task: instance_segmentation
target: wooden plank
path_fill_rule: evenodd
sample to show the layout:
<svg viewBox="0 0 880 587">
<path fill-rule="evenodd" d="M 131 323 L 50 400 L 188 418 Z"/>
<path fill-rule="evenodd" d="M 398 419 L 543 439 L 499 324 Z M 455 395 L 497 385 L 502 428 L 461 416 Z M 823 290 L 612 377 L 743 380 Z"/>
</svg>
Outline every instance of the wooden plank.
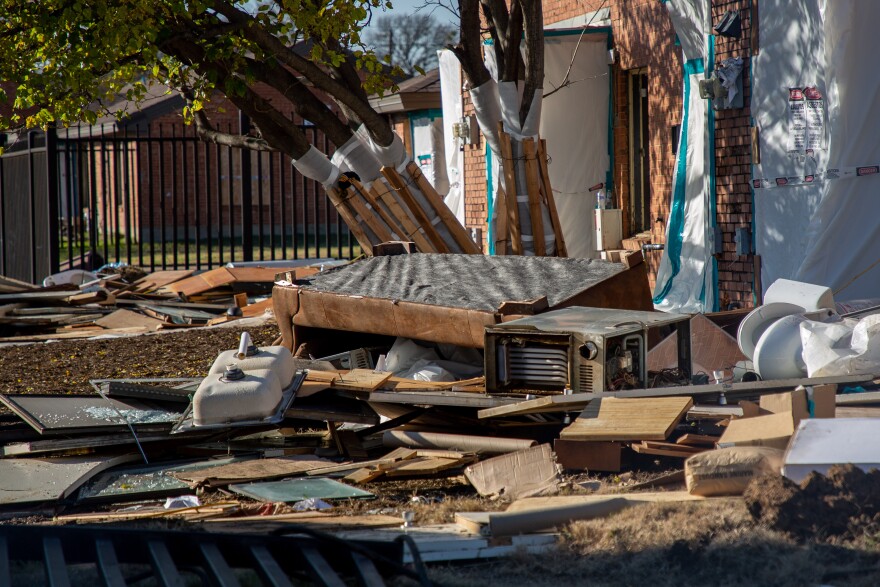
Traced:
<svg viewBox="0 0 880 587">
<path fill-rule="evenodd" d="M 367 203 L 360 192 L 352 188 L 340 192 L 340 196 L 346 201 L 351 208 L 370 229 L 380 242 L 385 242 L 393 240 L 391 229 L 387 226 L 378 214 L 367 207 Z"/>
<path fill-rule="evenodd" d="M 345 373 L 339 373 L 337 378 L 332 382 L 332 387 L 336 389 L 367 392 L 371 392 L 377 389 L 391 377 L 391 372 L 379 372 L 368 369 L 355 369 Z"/>
<path fill-rule="evenodd" d="M 508 217 L 508 228 L 513 254 L 522 255 L 523 251 L 517 196 L 514 160 L 510 135 L 500 130 L 499 136 L 502 158 L 502 168 L 505 181 L 505 188 Z"/>
<path fill-rule="evenodd" d="M 143 327 L 149 330 L 156 330 L 163 322 L 163 321 L 126 309 L 119 309 L 94 321 L 96 325 L 109 329 L 132 327 Z"/>
<path fill-rule="evenodd" d="M 509 239 L 508 217 L 507 204 L 507 195 L 500 181 L 496 191 L 495 210 L 495 216 L 496 220 L 494 237 L 495 241 L 495 255 L 507 255 L 507 243 Z"/>
<path fill-rule="evenodd" d="M 337 188 L 325 186 L 325 192 L 339 215 L 346 224 L 351 232 L 355 237 L 365 254 L 371 254 L 372 246 L 377 243 L 372 242 L 357 220 L 355 215 L 342 197 L 340 192 Z"/>
<path fill-rule="evenodd" d="M 477 417 L 481 419 L 526 415 L 532 414 L 582 411 L 590 401 L 582 398 L 577 395 L 554 395 L 541 397 L 534 399 L 521 401 L 507 405 L 480 410 Z"/>
<path fill-rule="evenodd" d="M 714 446 L 718 440 L 719 436 L 704 435 L 687 433 L 676 440 L 676 444 L 680 445 L 697 446 Z"/>
<path fill-rule="evenodd" d="M 418 225 L 414 223 L 411 217 L 401 205 L 394 193 L 381 181 L 373 182 L 371 189 L 381 203 L 385 205 L 398 221 L 404 230 L 403 235 L 415 242 L 420 252 L 427 253 L 436 252 L 435 248 L 428 239 L 425 232 Z"/>
<path fill-rule="evenodd" d="M 395 169 L 388 167 L 383 167 L 381 171 L 383 175 L 407 207 L 412 213 L 416 221 L 424 231 L 437 253 L 449 253 L 451 252 L 447 244 L 431 222 L 426 213 L 418 203 L 402 178 Z"/>
<path fill-rule="evenodd" d="M 486 408 L 515 403 L 519 401 L 515 399 L 467 392 L 396 392 L 374 391 L 369 395 L 369 402 L 398 404 L 444 406 L 449 406 L 475 408 Z"/>
<path fill-rule="evenodd" d="M 273 302 L 271 298 L 268 298 L 252 304 L 250 304 L 242 308 L 242 318 L 252 317 L 261 316 L 268 310 L 273 310 Z"/>
<path fill-rule="evenodd" d="M 851 393 L 843 394 L 838 394 L 835 399 L 836 406 L 870 405 L 875 404 L 880 404 L 880 391 L 872 391 L 870 392 Z"/>
<path fill-rule="evenodd" d="M 283 477 L 304 474 L 311 470 L 329 466 L 331 461 L 311 455 L 296 455 L 292 456 L 248 460 L 191 471 L 171 473 L 177 478 L 194 486 L 209 485 L 216 487 L 237 483 L 261 480 L 277 479 Z"/>
<path fill-rule="evenodd" d="M 562 430 L 560 437 L 573 440 L 588 440 L 592 441 L 605 440 L 625 441 L 630 440 L 665 440 L 693 403 L 691 397 L 672 397 L 668 398 L 634 399 L 604 398 L 599 409 L 598 417 L 590 418 L 580 417 L 568 427 Z"/>
<path fill-rule="evenodd" d="M 638 444 L 634 444 L 630 447 L 637 453 L 659 456 L 686 458 L 695 454 L 712 449 L 708 448 L 697 449 L 695 451 L 692 447 L 686 447 L 669 443 L 662 443 L 667 446 L 651 446 L 644 442 Z M 691 450 L 682 450 L 686 448 Z"/>
<path fill-rule="evenodd" d="M 538 156 L 544 190 L 545 199 L 549 209 L 552 224 L 556 239 L 556 254 L 560 257 L 567 257 L 567 250 L 551 184 L 547 160 L 546 139 L 541 139 L 538 144 Z"/>
<path fill-rule="evenodd" d="M 526 186 L 529 203 L 530 218 L 532 231 L 534 252 L 536 256 L 546 256 L 544 237 L 543 217 L 542 213 L 538 163 L 536 157 L 536 150 L 533 138 L 527 138 L 522 141 L 524 156 Z"/>
<path fill-rule="evenodd" d="M 136 292 L 142 293 L 154 291 L 172 283 L 176 282 L 191 276 L 194 270 L 168 270 L 164 271 L 156 271 L 134 282 Z"/>
<path fill-rule="evenodd" d="M 681 445 L 674 443 L 659 441 L 641 441 L 640 445 L 650 449 L 658 449 L 674 451 L 679 451 L 682 453 L 696 454 L 705 451 L 714 449 L 714 447 Z"/>
<path fill-rule="evenodd" d="M 473 458 L 455 458 L 428 457 L 424 458 L 418 458 L 401 462 L 396 464 L 391 468 L 385 471 L 386 476 L 391 477 L 414 476 L 424 476 L 433 475 L 446 470 L 462 466 L 476 460 Z"/>
<path fill-rule="evenodd" d="M 378 214 L 381 219 L 385 224 L 396 236 L 392 235 L 389 240 L 399 239 L 407 237 L 406 231 L 401 225 L 399 221 L 394 217 L 389 208 L 380 204 L 378 199 L 371 191 L 366 189 L 362 184 L 351 177 L 350 181 L 351 187 L 369 206 L 373 210 Z"/>
<path fill-rule="evenodd" d="M 454 240 L 465 254 L 481 254 L 480 250 L 470 237 L 467 232 L 434 188 L 428 181 L 417 164 L 411 161 L 406 167 L 407 171 L 444 224 Z"/>
<path fill-rule="evenodd" d="M 600 503 L 611 498 L 623 498 L 635 504 L 649 503 L 700 501 L 729 498 L 707 498 L 691 495 L 686 491 L 670 491 L 666 492 L 645 492 L 623 495 L 611 494 L 578 495 L 546 497 L 534 497 L 519 499 L 509 505 L 505 512 L 520 512 L 583 504 Z"/>
</svg>

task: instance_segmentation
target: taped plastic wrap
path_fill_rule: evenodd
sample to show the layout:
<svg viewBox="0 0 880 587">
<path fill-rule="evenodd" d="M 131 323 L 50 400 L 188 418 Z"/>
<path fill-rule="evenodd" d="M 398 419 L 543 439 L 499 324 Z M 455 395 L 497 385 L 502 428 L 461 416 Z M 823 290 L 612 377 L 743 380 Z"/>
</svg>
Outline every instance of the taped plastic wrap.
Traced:
<svg viewBox="0 0 880 587">
<path fill-rule="evenodd" d="M 364 144 L 358 136 L 354 135 L 345 143 L 336 150 L 330 160 L 343 173 L 350 170 L 359 176 L 362 183 L 368 186 L 380 175 L 380 164 L 369 148 Z"/>
<path fill-rule="evenodd" d="M 494 155 L 500 158 L 500 143 L 498 135 L 498 123 L 502 121 L 502 116 L 498 86 L 497 82 L 493 79 L 477 87 L 470 89 L 470 96 L 473 104 L 476 117 L 481 130 Z"/>
<path fill-rule="evenodd" d="M 305 177 L 318 181 L 323 185 L 331 185 L 336 181 L 340 173 L 339 170 L 326 156 L 312 145 L 303 157 L 293 161 L 293 166 Z"/>
<path fill-rule="evenodd" d="M 462 84 L 460 64 L 454 53 L 449 50 L 438 51 L 438 57 L 440 73 L 441 95 L 443 114 L 443 133 L 445 161 L 441 163 L 436 161 L 435 165 L 444 164 L 446 169 L 448 188 L 444 201 L 463 226 L 465 221 L 464 172 L 464 155 L 452 133 L 452 125 L 461 119 L 463 115 L 462 100 Z"/>
<path fill-rule="evenodd" d="M 380 146 L 374 141 L 365 125 L 361 125 L 356 131 L 356 135 L 360 140 L 372 153 L 382 166 L 393 167 L 399 171 L 408 163 L 409 158 L 399 134 L 393 133 L 393 138 L 391 144 L 386 146 Z"/>
</svg>

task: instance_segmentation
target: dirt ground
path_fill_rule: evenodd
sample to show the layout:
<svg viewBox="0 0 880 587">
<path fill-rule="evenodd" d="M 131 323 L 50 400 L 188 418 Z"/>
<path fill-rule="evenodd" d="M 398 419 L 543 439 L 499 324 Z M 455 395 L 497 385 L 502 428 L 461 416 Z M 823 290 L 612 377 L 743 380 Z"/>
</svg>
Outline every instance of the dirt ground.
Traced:
<svg viewBox="0 0 880 587">
<path fill-rule="evenodd" d="M 431 566 L 431 577 L 437 584 L 461 587 L 571 585 L 609 586 L 750 585 L 879 585 L 880 577 L 880 474 L 865 475 L 848 467 L 825 477 L 813 477 L 798 486 L 776 477 L 757 480 L 744 497 L 700 502 L 650 504 L 632 507 L 604 519 L 573 523 L 562 529 L 559 547 L 551 552 L 535 555 L 520 554 L 503 560 Z M 91 393 L 89 378 L 190 377 L 204 376 L 219 351 L 236 347 L 241 328 L 215 328 L 171 332 L 160 335 L 93 341 L 65 341 L 33 345 L 0 347 L 0 390 L 5 393 Z M 377 494 L 377 499 L 344 505 L 339 509 L 352 513 L 379 512 L 398 515 L 407 509 L 416 513 L 416 524 L 452 522 L 455 511 L 500 510 L 508 504 L 479 497 L 461 475 L 440 479 L 413 481 L 374 482 L 364 487 Z M 651 478 L 654 472 L 637 472 L 631 475 L 579 475 L 566 477 L 568 493 L 578 492 L 577 481 L 601 480 L 603 492 L 615 492 L 631 481 Z M 248 329 L 258 345 L 271 344 L 279 335 L 276 325 Z M 680 467 L 680 461 L 659 462 L 659 469 Z"/>
</svg>

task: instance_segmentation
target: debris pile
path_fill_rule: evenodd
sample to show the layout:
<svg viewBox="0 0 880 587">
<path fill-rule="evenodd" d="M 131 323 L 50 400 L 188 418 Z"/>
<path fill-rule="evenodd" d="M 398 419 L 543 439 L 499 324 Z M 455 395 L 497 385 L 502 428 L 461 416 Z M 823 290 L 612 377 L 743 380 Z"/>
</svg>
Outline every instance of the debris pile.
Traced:
<svg viewBox="0 0 880 587">
<path fill-rule="evenodd" d="M 92 523 L 174 517 L 214 530 L 261 531 L 292 523 L 333 530 L 340 539 L 394 541 L 404 533 L 414 541 L 424 562 L 502 556 L 520 548 L 533 553 L 554 546 L 557 528 L 571 521 L 599 517 L 645 502 L 724 499 L 743 494 L 756 519 L 803 538 L 823 527 L 829 535 L 847 535 L 855 524 L 874 521 L 873 504 L 877 474 L 833 467 L 844 459 L 868 471 L 880 462 L 870 448 L 852 455 L 843 439 L 856 430 L 873 439 L 878 396 L 873 378 L 862 375 L 765 380 L 734 376 L 732 368 L 744 355 L 731 335 L 746 312 L 691 317 L 642 311 L 640 295 L 621 297 L 643 268 L 597 261 L 540 259 L 491 261 L 465 255 L 381 257 L 320 273 L 313 267 L 281 271 L 271 299 L 282 335 L 274 345 L 253 346 L 245 333 L 236 348 L 219 348 L 207 376 L 183 379 L 94 379 L 92 396 L 0 395 L 7 410 L 0 438 L 0 506 L 13 512 L 47 512 L 62 523 Z M 507 511 L 461 511 L 445 524 L 420 524 L 405 507 L 368 513 L 362 507 L 339 514 L 337 504 L 373 499 L 387 481 L 452 478 L 471 485 L 472 493 Z M 116 304 L 130 299 L 138 309 L 168 305 L 155 296 L 181 295 L 177 308 L 229 298 L 242 283 L 262 283 L 259 272 L 244 273 L 225 268 L 160 284 L 155 273 L 112 295 Z M 571 281 L 508 284 L 507 263 L 528 263 L 567 275 Z M 665 471 L 650 482 L 621 487 L 606 476 L 648 468 Z M 572 484 L 569 473 L 599 475 L 591 484 Z M 827 478 L 813 474 L 798 487 L 791 479 L 829 470 Z"/>
</svg>

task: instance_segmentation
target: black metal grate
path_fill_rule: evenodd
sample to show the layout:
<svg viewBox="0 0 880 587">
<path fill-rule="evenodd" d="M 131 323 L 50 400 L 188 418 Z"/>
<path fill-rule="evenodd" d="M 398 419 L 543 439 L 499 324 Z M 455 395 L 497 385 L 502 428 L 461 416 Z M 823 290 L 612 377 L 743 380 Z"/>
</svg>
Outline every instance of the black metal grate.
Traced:
<svg viewBox="0 0 880 587">
<path fill-rule="evenodd" d="M 170 587 L 189 585 L 226 586 L 256 584 L 278 587 L 307 584 L 333 586 L 355 585 L 376 586 L 385 585 L 385 577 L 406 576 L 424 585 L 431 585 L 420 562 L 413 570 L 402 565 L 403 549 L 409 547 L 418 561 L 418 555 L 411 540 L 393 542 L 343 541 L 326 534 L 301 528 L 285 529 L 285 535 L 230 534 L 226 533 L 91 527 L 4 526 L 0 528 L 0 587 L 40 583 L 41 578 L 49 587 L 64 587 L 81 582 L 83 577 L 97 576 L 101 584 L 111 587 L 130 585 L 149 579 L 155 584 Z"/>
</svg>

